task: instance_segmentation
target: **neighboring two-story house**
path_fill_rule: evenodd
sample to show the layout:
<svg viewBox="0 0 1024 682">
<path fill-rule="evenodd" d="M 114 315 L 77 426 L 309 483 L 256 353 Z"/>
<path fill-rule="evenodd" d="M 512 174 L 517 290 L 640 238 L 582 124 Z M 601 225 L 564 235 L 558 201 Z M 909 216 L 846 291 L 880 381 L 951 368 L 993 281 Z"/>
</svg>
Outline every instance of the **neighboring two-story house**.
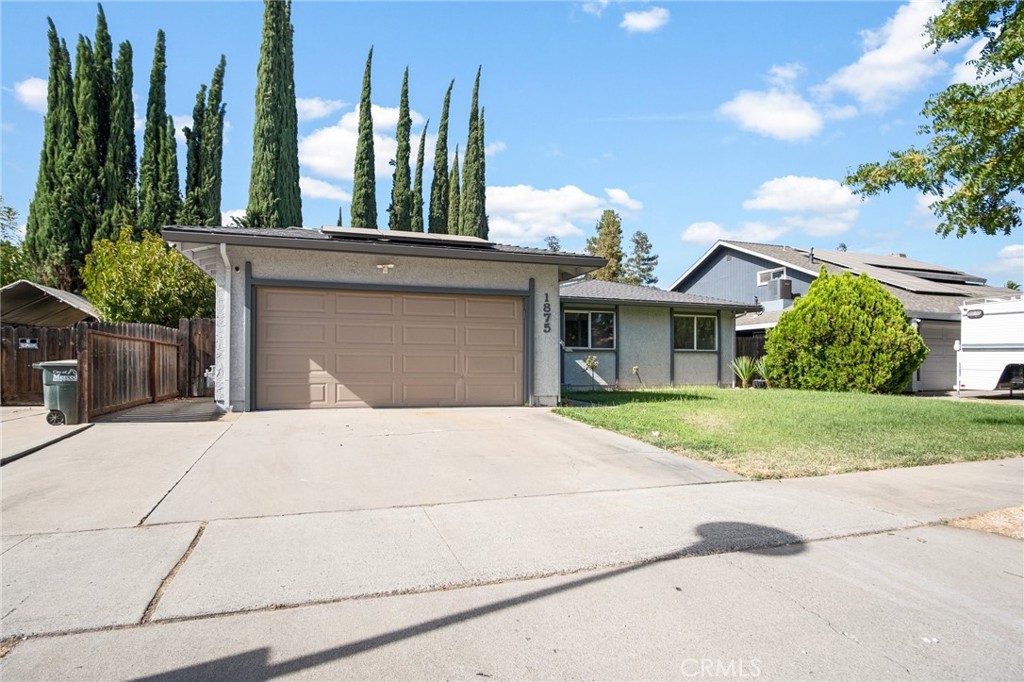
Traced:
<svg viewBox="0 0 1024 682">
<path fill-rule="evenodd" d="M 782 313 L 806 292 L 823 267 L 830 274 L 849 272 L 855 275 L 864 273 L 878 281 L 903 303 L 908 317 L 918 330 L 931 352 L 915 376 L 910 390 L 917 391 L 952 390 L 956 381 L 956 354 L 953 343 L 959 339 L 960 321 L 959 305 L 967 298 L 1013 293 L 1004 288 L 987 286 L 984 278 L 941 266 L 907 258 L 904 254 L 880 255 L 828 250 L 803 249 L 786 246 L 734 241 L 718 241 L 670 287 L 672 291 L 762 305 L 763 312 L 745 314 L 737 318 L 735 330 L 740 354 L 750 340 L 763 339 L 766 330 L 774 327 Z"/>
</svg>

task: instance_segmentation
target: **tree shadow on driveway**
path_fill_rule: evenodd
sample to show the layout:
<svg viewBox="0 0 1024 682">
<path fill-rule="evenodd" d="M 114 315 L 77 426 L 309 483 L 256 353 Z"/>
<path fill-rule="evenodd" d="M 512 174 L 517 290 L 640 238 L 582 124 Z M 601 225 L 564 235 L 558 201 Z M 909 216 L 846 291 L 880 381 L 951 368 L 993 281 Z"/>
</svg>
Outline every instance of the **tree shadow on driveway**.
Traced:
<svg viewBox="0 0 1024 682">
<path fill-rule="evenodd" d="M 413 625 L 318 652 L 271 664 L 269 660 L 271 649 L 265 647 L 136 679 L 140 682 L 177 682 L 205 680 L 242 679 L 255 681 L 268 680 L 340 660 L 495 613 L 630 573 L 651 564 L 683 558 L 739 551 L 756 551 L 765 555 L 781 557 L 799 554 L 807 549 L 801 538 L 778 528 L 738 522 L 710 522 L 695 527 L 700 540 L 683 548 L 611 570 L 588 575 L 571 581 L 421 622 Z"/>
</svg>

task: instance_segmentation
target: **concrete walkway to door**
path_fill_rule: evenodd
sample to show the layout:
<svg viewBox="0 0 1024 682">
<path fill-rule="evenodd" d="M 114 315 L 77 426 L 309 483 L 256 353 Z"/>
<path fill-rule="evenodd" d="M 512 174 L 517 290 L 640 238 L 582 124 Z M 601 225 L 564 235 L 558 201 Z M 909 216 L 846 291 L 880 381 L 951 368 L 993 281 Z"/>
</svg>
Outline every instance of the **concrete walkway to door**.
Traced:
<svg viewBox="0 0 1024 682">
<path fill-rule="evenodd" d="M 739 480 L 732 474 L 616 434 L 568 421 L 541 409 L 501 408 L 386 409 L 275 411 L 247 413 L 204 455 L 150 516 L 148 524 L 319 512 L 377 509 L 599 491 L 620 490 Z"/>
</svg>

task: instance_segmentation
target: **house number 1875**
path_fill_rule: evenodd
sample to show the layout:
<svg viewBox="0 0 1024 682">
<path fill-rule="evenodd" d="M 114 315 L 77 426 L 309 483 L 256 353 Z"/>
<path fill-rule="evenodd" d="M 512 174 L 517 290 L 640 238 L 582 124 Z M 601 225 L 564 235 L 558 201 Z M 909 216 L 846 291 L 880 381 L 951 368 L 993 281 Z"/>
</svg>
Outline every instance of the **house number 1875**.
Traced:
<svg viewBox="0 0 1024 682">
<path fill-rule="evenodd" d="M 543 314 L 543 333 L 550 333 L 552 328 L 551 323 L 552 314 L 551 309 L 551 304 L 549 298 L 549 294 L 545 292 L 544 301 L 542 308 Z"/>
</svg>

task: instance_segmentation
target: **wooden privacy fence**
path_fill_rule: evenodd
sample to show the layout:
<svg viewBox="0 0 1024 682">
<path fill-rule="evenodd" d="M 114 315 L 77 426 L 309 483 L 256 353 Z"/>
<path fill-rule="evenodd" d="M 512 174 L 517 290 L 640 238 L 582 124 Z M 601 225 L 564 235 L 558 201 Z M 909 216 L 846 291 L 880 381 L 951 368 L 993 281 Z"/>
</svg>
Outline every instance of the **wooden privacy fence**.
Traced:
<svg viewBox="0 0 1024 682">
<path fill-rule="evenodd" d="M 78 386 L 79 420 L 85 424 L 93 417 L 149 402 L 155 402 L 180 396 L 201 397 L 212 395 L 212 390 L 206 387 L 204 372 L 214 359 L 214 321 L 182 319 L 177 329 L 157 325 L 129 323 L 81 323 L 74 327 L 55 329 L 4 326 L 2 332 L 2 403 L 7 404 L 42 404 L 41 372 L 32 368 L 32 363 L 45 360 L 78 358 Z"/>
<path fill-rule="evenodd" d="M 735 357 L 748 356 L 756 359 L 762 357 L 765 353 L 765 335 L 758 335 L 750 337 L 741 337 L 737 336 L 735 340 Z"/>
</svg>

